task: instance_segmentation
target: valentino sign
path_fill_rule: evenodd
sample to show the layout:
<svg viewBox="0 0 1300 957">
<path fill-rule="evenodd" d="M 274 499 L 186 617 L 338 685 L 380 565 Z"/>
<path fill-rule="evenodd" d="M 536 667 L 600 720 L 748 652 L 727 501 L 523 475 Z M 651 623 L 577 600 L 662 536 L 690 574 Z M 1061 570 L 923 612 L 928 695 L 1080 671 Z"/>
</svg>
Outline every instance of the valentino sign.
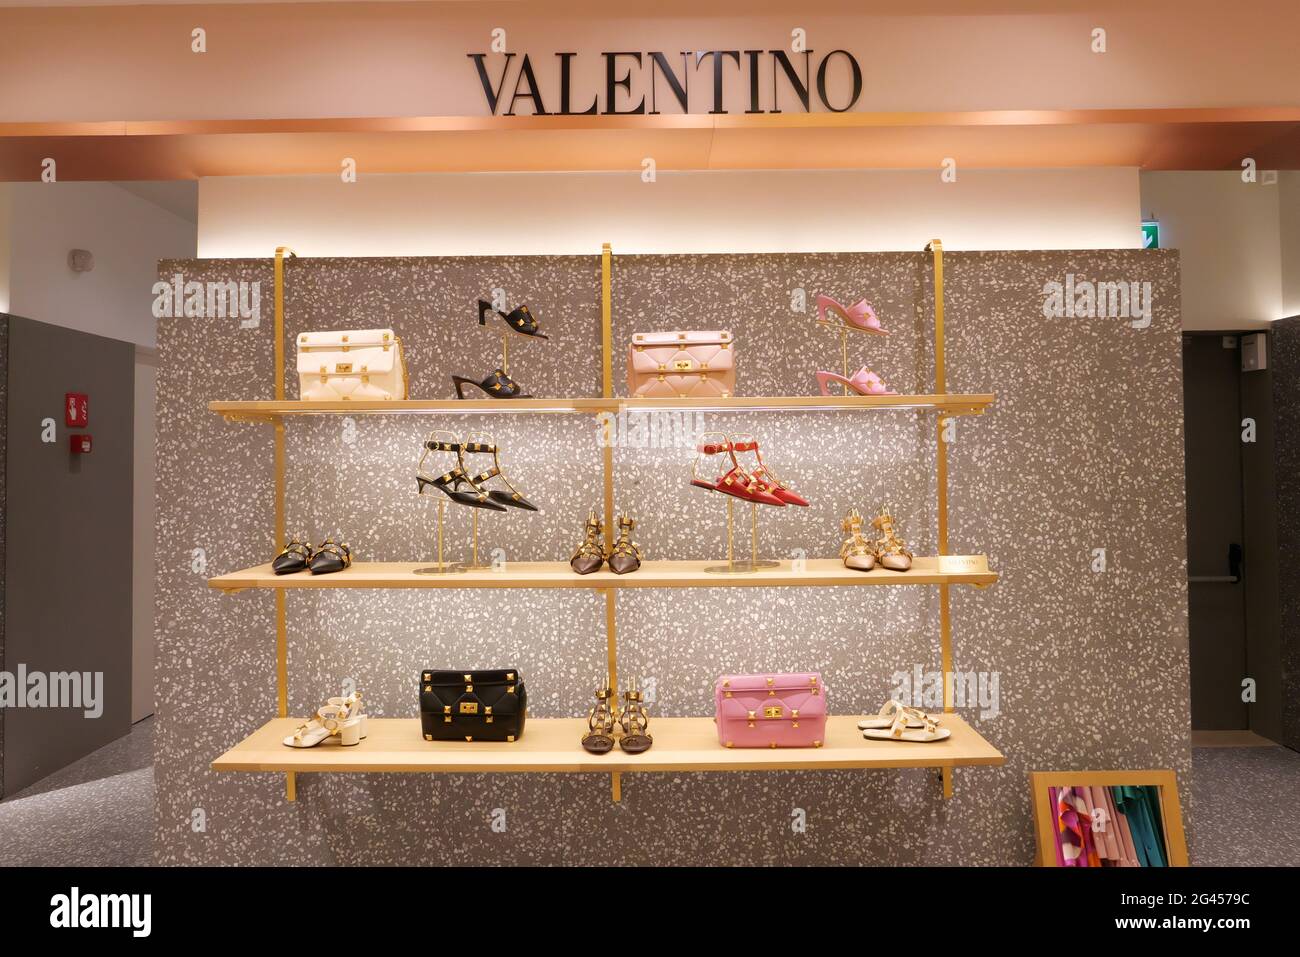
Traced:
<svg viewBox="0 0 1300 957">
<path fill-rule="evenodd" d="M 746 113 L 781 113 L 783 99 L 791 108 L 796 101 L 804 112 L 813 112 L 813 91 L 826 111 L 843 112 L 853 108 L 862 91 L 862 71 L 854 56 L 845 50 L 834 50 L 817 59 L 812 51 L 790 54 L 783 50 L 709 50 L 670 55 L 660 52 L 603 52 L 604 82 L 594 90 L 574 91 L 574 62 L 577 52 L 554 53 L 555 60 L 539 60 L 537 66 L 528 54 L 505 53 L 492 58 L 503 65 L 495 79 L 486 53 L 470 53 L 491 114 L 516 115 L 516 106 L 523 100 L 534 115 L 659 115 L 658 94 L 663 93 L 672 112 L 698 112 L 704 104 L 712 114 L 726 114 L 727 92 L 736 84 L 745 91 Z M 848 76 L 852 89 L 828 91 L 828 76 Z M 711 86 L 702 97 L 689 95 L 692 78 Z M 539 82 L 538 66 L 555 77 L 548 87 Z M 761 106 L 765 90 L 771 89 L 770 109 Z M 644 93 L 633 103 L 634 82 Z"/>
</svg>

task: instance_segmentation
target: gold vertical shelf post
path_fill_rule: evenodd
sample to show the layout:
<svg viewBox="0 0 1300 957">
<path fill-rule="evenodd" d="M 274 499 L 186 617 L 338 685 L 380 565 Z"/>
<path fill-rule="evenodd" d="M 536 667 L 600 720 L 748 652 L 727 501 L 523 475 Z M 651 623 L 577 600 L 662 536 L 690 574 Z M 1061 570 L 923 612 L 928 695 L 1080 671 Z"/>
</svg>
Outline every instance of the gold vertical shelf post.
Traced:
<svg viewBox="0 0 1300 957">
<path fill-rule="evenodd" d="M 602 397 L 613 398 L 612 293 L 612 251 L 610 243 L 603 243 L 601 257 L 601 323 Z M 616 438 L 612 423 L 605 419 L 605 431 L 600 433 L 602 440 L 603 492 L 605 549 L 608 553 L 613 543 L 614 504 L 613 465 L 613 443 Z M 616 591 L 607 587 L 604 591 L 607 650 L 607 672 L 610 689 L 618 689 Z M 611 793 L 613 802 L 621 802 L 621 774 L 615 771 L 611 776 Z"/>
<path fill-rule="evenodd" d="M 284 276 L 284 255 L 297 256 L 289 247 L 281 246 L 275 250 L 274 269 L 274 395 L 276 401 L 285 401 Z M 274 540 L 272 553 L 278 552 L 286 538 L 286 523 L 285 500 L 286 496 L 285 427 L 283 417 L 277 417 L 274 424 Z M 286 596 L 282 589 L 276 592 L 276 605 L 277 705 L 279 717 L 288 717 Z M 286 801 L 296 801 L 296 777 L 294 772 L 286 772 Z"/>
<path fill-rule="evenodd" d="M 933 255 L 935 311 L 935 393 L 947 394 L 945 365 L 943 249 L 941 240 L 935 238 L 925 247 Z M 945 415 L 939 415 L 937 425 L 936 475 L 937 495 L 937 552 L 940 557 L 948 554 L 948 457 L 945 433 L 949 420 Z M 950 587 L 945 584 L 939 587 L 941 655 L 943 690 L 943 709 L 945 713 L 953 712 L 951 621 L 950 606 Z M 941 769 L 943 795 L 945 799 L 951 798 L 953 793 L 952 768 L 946 767 Z"/>
</svg>

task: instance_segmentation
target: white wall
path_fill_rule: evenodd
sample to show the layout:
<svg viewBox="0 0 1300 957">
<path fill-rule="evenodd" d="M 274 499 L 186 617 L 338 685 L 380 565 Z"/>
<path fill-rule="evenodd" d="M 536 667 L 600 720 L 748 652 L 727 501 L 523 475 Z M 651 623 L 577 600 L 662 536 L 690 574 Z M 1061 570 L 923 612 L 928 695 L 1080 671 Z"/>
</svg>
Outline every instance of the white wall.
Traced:
<svg viewBox="0 0 1300 957">
<path fill-rule="evenodd" d="M 1181 250 L 1183 326 L 1190 330 L 1228 330 L 1261 328 L 1287 314 L 1284 309 L 1279 201 L 1282 184 L 1243 183 L 1239 170 L 1220 172 L 1149 172 L 1141 174 L 1141 201 L 1144 216 L 1160 220 L 1162 246 Z"/>
<path fill-rule="evenodd" d="M 155 345 L 155 322 L 150 308 L 158 258 L 191 257 L 195 250 L 195 225 L 110 183 L 68 183 L 18 183 L 10 184 L 11 312 L 21 316 L 148 346 Z M 73 273 L 67 264 L 67 252 L 76 247 L 94 252 L 96 266 L 91 273 Z"/>
<path fill-rule="evenodd" d="M 594 254 L 605 241 L 622 253 L 918 250 L 938 236 L 948 249 L 1037 249 L 1139 247 L 1139 184 L 1136 170 L 1124 167 L 1058 170 L 963 170 L 955 183 L 941 183 L 938 171 L 737 171 L 660 173 L 656 183 L 643 183 L 637 173 L 507 173 L 372 175 L 347 185 L 337 177 L 206 178 L 199 185 L 199 256 L 207 258 L 271 256 L 277 245 L 290 245 L 301 256 Z"/>
<path fill-rule="evenodd" d="M 191 258 L 196 252 L 196 225 L 171 210 L 185 208 L 184 196 L 197 188 L 192 184 L 156 184 L 156 190 L 133 184 L 134 193 L 110 183 L 0 183 L 0 261 L 9 264 L 10 312 L 33 319 L 136 343 L 134 475 L 132 721 L 153 713 L 154 647 L 153 597 L 154 589 L 154 358 L 149 353 L 155 342 L 155 322 L 151 308 L 159 258 Z M 75 274 L 67 265 L 67 252 L 76 247 L 94 252 L 96 268 L 90 273 Z M 4 198 L 10 199 L 6 230 Z M 4 288 L 3 269 L 0 265 L 0 296 Z"/>
</svg>

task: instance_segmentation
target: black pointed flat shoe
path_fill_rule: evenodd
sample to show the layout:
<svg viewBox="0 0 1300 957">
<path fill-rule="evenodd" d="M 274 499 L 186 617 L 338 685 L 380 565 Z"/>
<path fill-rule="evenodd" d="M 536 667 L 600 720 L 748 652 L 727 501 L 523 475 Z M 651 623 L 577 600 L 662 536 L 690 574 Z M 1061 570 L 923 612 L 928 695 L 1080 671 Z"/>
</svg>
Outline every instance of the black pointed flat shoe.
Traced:
<svg viewBox="0 0 1300 957">
<path fill-rule="evenodd" d="M 315 552 L 309 564 L 310 571 L 314 575 L 333 573 L 340 571 L 350 566 L 352 561 L 351 551 L 348 545 L 334 542 L 333 539 L 327 539 Z"/>
<path fill-rule="evenodd" d="M 540 332 L 538 322 L 526 304 L 521 305 L 508 313 L 495 309 L 491 303 L 480 299 L 478 303 L 479 313 L 479 324 L 486 326 L 486 317 L 489 312 L 493 312 L 500 316 L 512 330 L 520 334 L 539 339 L 546 340 L 550 338 Z"/>
<path fill-rule="evenodd" d="M 527 500 L 510 482 L 505 475 L 500 465 L 498 448 L 495 444 L 470 442 L 462 445 L 464 453 L 492 454 L 493 458 L 493 465 L 481 472 L 469 477 L 470 484 L 481 491 L 487 491 L 490 500 L 504 506 L 537 512 L 539 508 Z M 494 489 L 490 490 L 484 489 L 484 484 L 495 478 L 499 478 L 509 491 Z"/>
<path fill-rule="evenodd" d="M 425 442 L 420 461 L 417 467 L 417 493 L 424 494 L 426 488 L 435 488 L 447 495 L 453 502 L 465 506 L 501 512 L 507 511 L 504 506 L 492 500 L 488 492 L 476 486 L 465 472 L 463 454 L 469 447 L 456 440 L 455 434 L 439 430 L 431 433 Z M 456 454 L 456 464 L 440 475 L 432 476 L 424 472 L 424 464 L 429 455 L 436 452 L 445 452 Z M 451 441 L 438 441 L 437 436 L 447 436 Z"/>
<path fill-rule="evenodd" d="M 272 561 L 272 569 L 276 575 L 292 574 L 306 570 L 313 556 L 312 548 L 309 544 L 296 540 L 291 540 L 279 554 Z"/>
<path fill-rule="evenodd" d="M 502 370 L 498 369 L 479 382 L 463 377 L 452 375 L 452 379 L 458 398 L 464 400 L 463 387 L 470 386 L 480 389 L 490 398 L 499 399 L 526 399 L 534 397 L 523 392 L 521 387 Z"/>
</svg>

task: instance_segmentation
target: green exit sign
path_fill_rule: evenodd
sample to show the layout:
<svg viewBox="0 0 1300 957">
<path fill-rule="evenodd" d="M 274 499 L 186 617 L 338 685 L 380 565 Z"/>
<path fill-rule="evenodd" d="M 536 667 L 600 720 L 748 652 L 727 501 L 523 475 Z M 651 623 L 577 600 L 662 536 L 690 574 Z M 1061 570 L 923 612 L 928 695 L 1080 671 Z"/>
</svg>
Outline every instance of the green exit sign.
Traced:
<svg viewBox="0 0 1300 957">
<path fill-rule="evenodd" d="M 1156 249 L 1160 248 L 1159 224 L 1157 221 L 1144 221 L 1142 224 L 1143 248 L 1148 249 Z"/>
</svg>

